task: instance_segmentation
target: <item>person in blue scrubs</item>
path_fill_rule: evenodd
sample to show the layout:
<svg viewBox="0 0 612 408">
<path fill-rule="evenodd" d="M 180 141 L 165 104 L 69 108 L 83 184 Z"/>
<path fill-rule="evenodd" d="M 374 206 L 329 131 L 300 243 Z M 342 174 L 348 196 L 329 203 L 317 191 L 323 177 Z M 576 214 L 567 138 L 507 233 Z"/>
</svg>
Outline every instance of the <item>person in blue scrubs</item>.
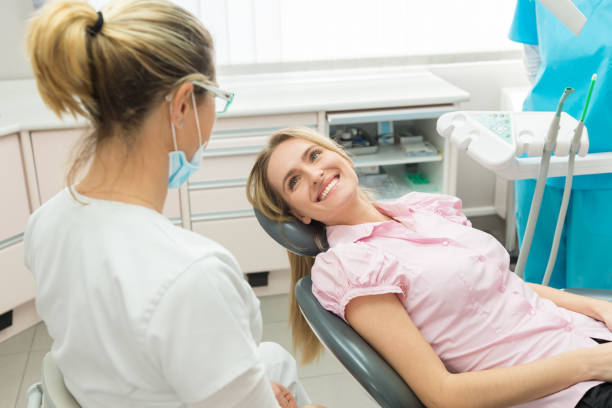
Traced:
<svg viewBox="0 0 612 408">
<path fill-rule="evenodd" d="M 524 103 L 523 111 L 554 111 L 565 87 L 572 87 L 577 91 L 566 100 L 564 111 L 579 120 L 592 74 L 598 74 L 597 81 L 585 121 L 590 141 L 589 153 L 612 152 L 612 0 L 575 0 L 574 4 L 588 19 L 582 31 L 577 37 L 538 0 L 518 0 L 509 39 L 525 44 L 528 72 L 532 70 L 532 87 Z M 549 285 L 557 288 L 576 287 L 612 289 L 612 173 L 574 176 L 571 196 L 557 258 Z M 566 177 L 554 177 L 547 181 L 540 214 L 525 271 L 525 281 L 541 282 L 548 262 Z M 536 180 L 520 180 L 515 183 L 518 234 L 520 243 L 525 231 Z"/>
</svg>

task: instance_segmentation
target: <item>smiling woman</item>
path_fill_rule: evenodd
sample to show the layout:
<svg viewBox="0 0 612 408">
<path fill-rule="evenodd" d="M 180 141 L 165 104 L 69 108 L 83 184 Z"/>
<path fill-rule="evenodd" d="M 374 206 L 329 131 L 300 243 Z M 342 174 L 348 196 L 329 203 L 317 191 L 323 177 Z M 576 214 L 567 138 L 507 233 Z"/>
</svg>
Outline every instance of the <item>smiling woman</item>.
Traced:
<svg viewBox="0 0 612 408">
<path fill-rule="evenodd" d="M 326 235 L 329 248 L 312 258 L 290 254 L 293 284 L 303 276 L 311 274 L 313 295 L 322 306 L 348 322 L 398 373 L 426 406 L 480 407 L 507 406 L 561 408 L 573 406 L 610 407 L 609 393 L 612 384 L 600 381 L 612 381 L 612 343 L 597 345 L 597 339 L 612 341 L 612 304 L 526 283 L 510 270 L 508 253 L 494 237 L 473 227 L 462 212 L 460 199 L 447 195 L 412 192 L 394 201 L 371 202 L 359 187 L 350 161 L 339 147 L 326 138 L 306 129 L 285 129 L 271 136 L 269 147 L 260 154 L 247 184 L 249 200 L 256 208 L 273 219 L 282 220 L 294 216 L 304 223 L 319 223 L 321 233 Z M 304 360 L 315 358 L 320 347 L 292 298 L 291 314 L 294 345 L 301 349 Z M 590 405 L 592 394 L 603 395 Z"/>
</svg>

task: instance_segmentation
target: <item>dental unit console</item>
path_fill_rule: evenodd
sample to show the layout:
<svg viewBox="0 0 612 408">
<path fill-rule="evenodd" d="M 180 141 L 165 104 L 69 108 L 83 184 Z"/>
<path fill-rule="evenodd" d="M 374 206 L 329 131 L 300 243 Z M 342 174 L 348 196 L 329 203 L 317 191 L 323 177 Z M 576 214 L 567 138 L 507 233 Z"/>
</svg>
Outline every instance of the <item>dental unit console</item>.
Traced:
<svg viewBox="0 0 612 408">
<path fill-rule="evenodd" d="M 464 111 L 445 113 L 438 119 L 437 130 L 440 135 L 449 139 L 453 145 L 466 152 L 469 156 L 485 167 L 510 180 L 524 178 L 520 166 L 524 163 L 519 157 L 525 154 L 529 157 L 540 157 L 543 153 L 548 129 L 555 112 Z M 558 137 L 553 151 L 555 156 L 567 160 L 572 140 L 578 121 L 563 111 L 560 116 Z M 587 129 L 583 130 L 577 154 L 582 157 L 587 155 L 589 145 Z M 533 163 L 533 160 L 525 160 L 524 164 Z"/>
</svg>

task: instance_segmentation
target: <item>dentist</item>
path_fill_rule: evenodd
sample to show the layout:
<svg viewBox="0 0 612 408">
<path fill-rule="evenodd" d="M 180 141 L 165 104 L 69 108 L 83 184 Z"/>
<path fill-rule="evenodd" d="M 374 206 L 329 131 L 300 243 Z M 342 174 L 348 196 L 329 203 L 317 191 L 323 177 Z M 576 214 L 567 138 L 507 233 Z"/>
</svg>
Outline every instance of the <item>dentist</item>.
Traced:
<svg viewBox="0 0 612 408">
<path fill-rule="evenodd" d="M 195 17 L 167 0 L 117 0 L 97 12 L 85 1 L 52 1 L 32 19 L 28 29 L 27 48 L 40 94 L 47 105 L 57 114 L 81 115 L 89 120 L 92 130 L 81 144 L 67 177 L 67 187 L 31 215 L 25 235 L 25 262 L 35 277 L 37 309 L 54 341 L 50 352 L 63 374 L 67 388 L 83 407 L 290 407 L 310 403 L 297 378 L 295 361 L 285 350 L 272 343 L 261 343 L 262 323 L 258 300 L 244 279 L 233 255 L 212 240 L 173 225 L 161 212 L 169 188 L 178 188 L 199 166 L 215 120 L 215 98 L 224 100 L 226 110 L 234 95 L 217 88 L 212 41 L 208 32 Z"/>
</svg>

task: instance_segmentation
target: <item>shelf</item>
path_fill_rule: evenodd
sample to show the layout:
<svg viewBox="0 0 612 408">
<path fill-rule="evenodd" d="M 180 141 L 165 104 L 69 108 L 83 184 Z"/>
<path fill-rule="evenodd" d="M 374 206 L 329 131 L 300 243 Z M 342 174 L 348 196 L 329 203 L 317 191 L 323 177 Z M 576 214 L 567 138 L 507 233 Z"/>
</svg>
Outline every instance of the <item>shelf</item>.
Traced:
<svg viewBox="0 0 612 408">
<path fill-rule="evenodd" d="M 379 165 L 390 165 L 415 163 L 436 162 L 444 160 L 441 154 L 430 156 L 411 157 L 394 145 L 382 145 L 377 153 L 362 155 L 350 155 L 356 167 L 365 167 Z"/>
</svg>

